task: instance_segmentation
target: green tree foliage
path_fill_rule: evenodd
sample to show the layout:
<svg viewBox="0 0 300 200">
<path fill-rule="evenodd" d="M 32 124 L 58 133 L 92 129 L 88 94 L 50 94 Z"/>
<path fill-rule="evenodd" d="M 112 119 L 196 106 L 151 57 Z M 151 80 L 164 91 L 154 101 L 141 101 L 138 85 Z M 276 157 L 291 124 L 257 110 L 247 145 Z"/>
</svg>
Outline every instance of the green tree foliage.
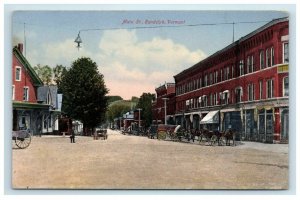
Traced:
<svg viewBox="0 0 300 200">
<path fill-rule="evenodd" d="M 44 84 L 49 85 L 51 83 L 52 79 L 52 71 L 51 67 L 47 66 L 49 65 L 41 66 L 39 63 L 38 65 L 33 67 L 35 71 L 39 77 L 43 82 Z"/>
<path fill-rule="evenodd" d="M 60 82 L 61 84 L 63 74 L 67 72 L 67 70 L 65 66 L 61 65 L 56 65 L 55 69 L 54 67 L 53 70 L 53 80 L 56 84 L 57 85 L 59 90 L 60 90 Z"/>
<path fill-rule="evenodd" d="M 134 102 L 138 103 L 139 99 L 138 97 L 132 96 L 131 101 Z"/>
<path fill-rule="evenodd" d="M 106 116 L 108 121 L 113 122 L 114 119 L 120 117 L 127 112 L 131 110 L 131 105 L 133 104 L 129 101 L 125 101 L 121 100 L 122 101 L 116 101 L 111 104 L 110 105 L 107 111 Z"/>
<path fill-rule="evenodd" d="M 152 122 L 152 101 L 155 100 L 155 94 L 147 93 L 143 93 L 139 99 L 138 104 L 137 103 L 136 108 L 140 108 L 142 109 L 141 114 L 141 119 L 145 121 L 145 126 L 148 127 L 149 127 Z"/>
<path fill-rule="evenodd" d="M 123 98 L 119 96 L 108 96 L 108 104 L 109 104 L 116 101 L 123 100 Z"/>
<path fill-rule="evenodd" d="M 72 118 L 83 122 L 84 130 L 94 128 L 105 120 L 105 113 L 107 109 L 107 105 L 108 99 L 105 94 L 109 93 L 104 81 L 104 76 L 98 72 L 97 68 L 97 64 L 89 58 L 81 58 L 74 61 L 70 69 L 66 71 L 62 77 L 60 86 L 63 94 L 63 100 L 62 111 L 64 112 Z"/>
</svg>

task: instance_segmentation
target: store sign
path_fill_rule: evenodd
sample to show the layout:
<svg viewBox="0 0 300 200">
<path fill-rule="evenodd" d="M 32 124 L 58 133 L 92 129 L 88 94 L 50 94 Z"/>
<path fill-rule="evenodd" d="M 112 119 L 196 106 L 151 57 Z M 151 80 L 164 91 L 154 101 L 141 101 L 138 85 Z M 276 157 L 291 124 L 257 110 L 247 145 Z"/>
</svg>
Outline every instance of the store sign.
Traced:
<svg viewBox="0 0 300 200">
<path fill-rule="evenodd" d="M 281 65 L 279 66 L 278 66 L 277 70 L 278 68 L 277 72 L 278 70 L 278 73 L 283 73 L 288 72 L 289 68 L 288 65 Z"/>
</svg>

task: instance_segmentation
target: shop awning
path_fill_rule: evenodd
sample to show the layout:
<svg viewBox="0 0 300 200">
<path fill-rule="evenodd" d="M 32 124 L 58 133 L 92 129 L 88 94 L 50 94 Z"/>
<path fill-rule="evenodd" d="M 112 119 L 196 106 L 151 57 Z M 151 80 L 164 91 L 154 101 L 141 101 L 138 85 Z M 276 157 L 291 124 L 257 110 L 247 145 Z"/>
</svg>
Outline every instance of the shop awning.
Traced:
<svg viewBox="0 0 300 200">
<path fill-rule="evenodd" d="M 200 122 L 200 124 L 206 124 L 219 123 L 219 111 L 210 111 Z"/>
</svg>

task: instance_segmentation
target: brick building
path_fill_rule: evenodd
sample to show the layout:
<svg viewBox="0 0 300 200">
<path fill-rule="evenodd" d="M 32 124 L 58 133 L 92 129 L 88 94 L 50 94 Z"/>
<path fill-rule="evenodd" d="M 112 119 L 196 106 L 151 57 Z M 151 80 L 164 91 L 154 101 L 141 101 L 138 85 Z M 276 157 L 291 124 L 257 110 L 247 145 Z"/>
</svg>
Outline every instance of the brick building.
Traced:
<svg viewBox="0 0 300 200">
<path fill-rule="evenodd" d="M 288 18 L 280 18 L 272 21 L 243 37 L 198 63 L 174 76 L 176 88 L 176 107 L 175 118 L 176 124 L 180 124 L 188 129 L 197 129 L 204 128 L 224 130 L 231 128 L 237 130 L 240 134 L 241 138 L 247 140 L 274 143 L 288 141 L 289 91 L 288 71 L 289 65 L 289 22 Z"/>
<path fill-rule="evenodd" d="M 152 104 L 152 108 L 153 124 L 164 124 L 165 122 L 165 100 L 166 102 L 166 109 L 167 123 L 170 124 L 175 124 L 175 117 L 174 119 L 176 101 L 175 96 L 175 84 L 173 83 L 165 83 L 165 84 L 155 89 L 156 93 L 156 99 Z"/>
</svg>

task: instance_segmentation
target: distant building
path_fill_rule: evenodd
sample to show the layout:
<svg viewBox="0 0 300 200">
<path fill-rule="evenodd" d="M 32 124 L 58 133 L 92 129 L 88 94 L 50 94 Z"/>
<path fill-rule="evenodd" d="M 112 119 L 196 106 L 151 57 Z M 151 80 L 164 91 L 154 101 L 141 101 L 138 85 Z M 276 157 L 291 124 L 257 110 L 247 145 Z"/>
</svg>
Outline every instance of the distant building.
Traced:
<svg viewBox="0 0 300 200">
<path fill-rule="evenodd" d="M 156 93 L 156 100 L 152 102 L 152 109 L 153 123 L 156 124 L 164 124 L 165 122 L 165 102 L 163 101 L 166 101 L 166 115 L 168 124 L 175 124 L 175 117 L 174 119 L 176 101 L 175 98 L 175 83 L 165 83 L 165 84 L 155 89 Z"/>
<path fill-rule="evenodd" d="M 284 142 L 288 142 L 289 120 L 289 79 L 288 75 L 289 63 L 289 22 L 288 18 L 276 19 L 252 32 L 191 67 L 174 76 L 176 88 L 176 109 L 175 118 L 176 124 L 180 124 L 188 129 L 198 129 L 203 128 L 224 130 L 231 128 L 239 132 L 242 139 L 254 141 L 273 143 Z M 161 103 L 157 104 L 159 108 L 163 107 Z"/>
</svg>

